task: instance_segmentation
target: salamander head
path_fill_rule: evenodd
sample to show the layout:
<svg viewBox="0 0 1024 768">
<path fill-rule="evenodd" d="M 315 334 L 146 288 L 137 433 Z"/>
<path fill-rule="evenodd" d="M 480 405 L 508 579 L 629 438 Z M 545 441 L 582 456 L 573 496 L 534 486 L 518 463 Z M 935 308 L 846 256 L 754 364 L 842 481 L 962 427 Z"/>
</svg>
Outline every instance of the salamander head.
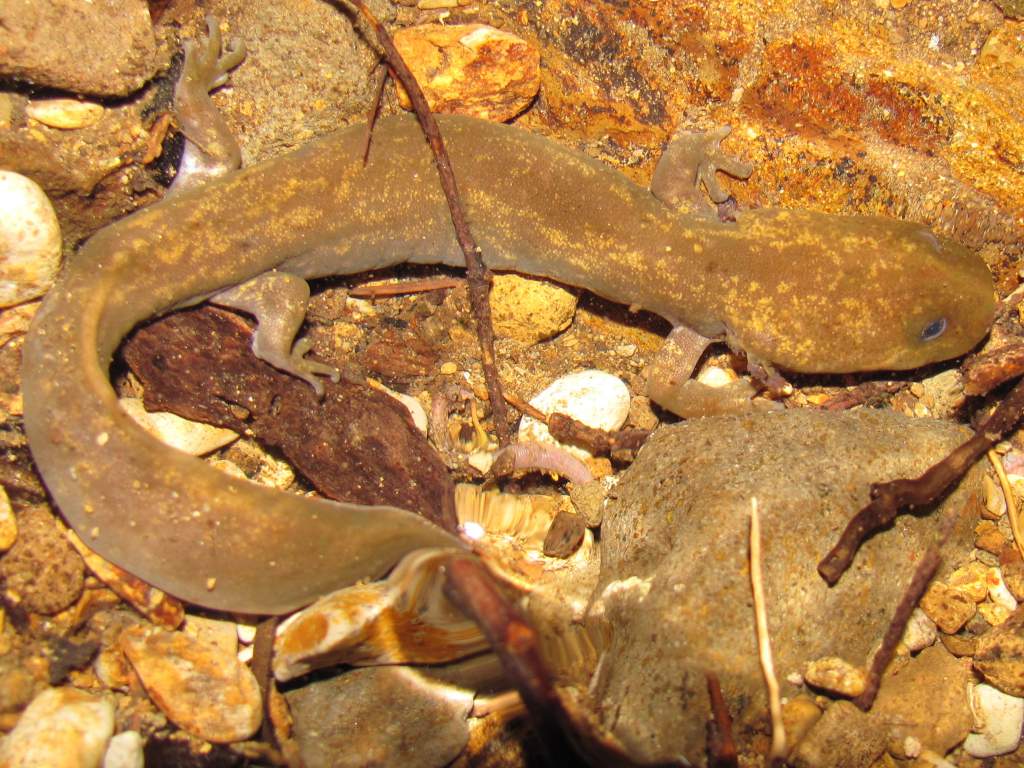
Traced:
<svg viewBox="0 0 1024 768">
<path fill-rule="evenodd" d="M 740 301 L 727 312 L 730 328 L 745 350 L 791 371 L 836 373 L 881 370 L 905 370 L 964 355 L 987 334 L 994 316 L 996 299 L 991 275 L 981 258 L 959 245 L 936 237 L 929 229 L 915 224 L 877 217 L 841 217 L 805 212 L 786 212 L 788 241 L 781 240 L 776 213 L 767 212 L 749 225 L 767 239 L 760 257 L 760 288 L 749 299 Z"/>
</svg>

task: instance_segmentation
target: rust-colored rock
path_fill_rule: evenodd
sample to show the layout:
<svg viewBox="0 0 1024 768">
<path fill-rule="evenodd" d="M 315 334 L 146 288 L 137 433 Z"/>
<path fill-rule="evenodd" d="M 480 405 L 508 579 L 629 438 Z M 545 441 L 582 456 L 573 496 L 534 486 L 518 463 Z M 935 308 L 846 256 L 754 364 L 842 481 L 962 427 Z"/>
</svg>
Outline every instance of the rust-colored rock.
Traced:
<svg viewBox="0 0 1024 768">
<path fill-rule="evenodd" d="M 437 112 L 469 115 L 501 122 L 513 118 L 527 107 L 536 95 L 540 86 L 540 54 L 535 45 L 513 34 L 482 24 L 450 25 L 428 24 L 397 31 L 394 36 L 395 44 L 423 90 L 431 109 Z M 399 97 L 403 108 L 410 109 L 412 104 L 399 86 Z"/>
<path fill-rule="evenodd" d="M 238 315 L 208 307 L 169 316 L 138 331 L 124 347 L 124 356 L 144 385 L 146 408 L 169 411 L 188 418 L 255 435 L 264 444 L 276 447 L 326 496 L 338 500 L 371 505 L 390 505 L 416 512 L 436 521 L 454 520 L 454 488 L 442 462 L 413 424 L 406 408 L 391 397 L 343 379 L 338 385 L 325 380 L 326 394 L 321 402 L 308 384 L 259 361 L 250 351 L 251 329 Z"/>
<path fill-rule="evenodd" d="M 121 635 L 120 644 L 154 703 L 179 727 L 205 740 L 216 743 L 228 743 L 247 739 L 256 732 L 262 720 L 262 704 L 258 685 L 252 672 L 233 655 L 212 644 L 201 641 L 182 632 L 170 632 L 137 626 L 126 629 Z"/>
</svg>

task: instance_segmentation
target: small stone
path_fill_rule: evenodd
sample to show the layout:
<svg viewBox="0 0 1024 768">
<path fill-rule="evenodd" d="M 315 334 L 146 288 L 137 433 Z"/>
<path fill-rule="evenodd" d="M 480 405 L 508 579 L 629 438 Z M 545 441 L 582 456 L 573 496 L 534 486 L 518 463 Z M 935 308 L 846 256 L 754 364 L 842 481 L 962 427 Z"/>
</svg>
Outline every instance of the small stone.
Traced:
<svg viewBox="0 0 1024 768">
<path fill-rule="evenodd" d="M 903 635 L 901 642 L 911 653 L 915 653 L 934 644 L 938 637 L 935 623 L 919 608 L 915 608 L 910 617 Z"/>
<path fill-rule="evenodd" d="M 104 107 L 99 104 L 63 98 L 32 101 L 26 107 L 27 116 L 49 127 L 67 130 L 79 129 L 93 125 L 99 122 L 104 113 Z"/>
<path fill-rule="evenodd" d="M 61 262 L 62 243 L 60 227 L 53 207 L 43 189 L 33 180 L 12 171 L 0 170 L 0 307 L 8 307 L 41 296 L 52 286 Z"/>
<path fill-rule="evenodd" d="M 629 412 L 630 394 L 624 383 L 616 377 L 603 371 L 590 369 L 563 376 L 552 383 L 540 393 L 530 400 L 530 404 L 546 415 L 558 412 L 571 417 L 591 427 L 608 431 L 619 429 L 624 423 Z M 520 441 L 534 441 L 557 445 L 581 459 L 589 458 L 589 453 L 575 446 L 563 445 L 551 437 L 546 425 L 525 415 L 520 423 L 518 434 Z"/>
<path fill-rule="evenodd" d="M 6 491 L 1 485 L 0 487 L 0 552 L 4 552 L 10 549 L 14 544 L 17 538 L 18 529 L 17 522 Z"/>
<path fill-rule="evenodd" d="M 886 739 L 885 731 L 874 726 L 872 719 L 849 701 L 841 700 L 832 704 L 809 730 L 806 736 L 797 744 L 789 762 L 797 768 L 862 768 L 870 765 L 884 751 Z"/>
<path fill-rule="evenodd" d="M 253 673 L 235 657 L 210 644 L 191 637 L 182 632 L 170 632 L 137 626 L 127 629 L 122 633 L 120 643 L 150 697 L 166 716 L 185 731 L 213 743 L 227 743 L 245 740 L 255 734 L 262 720 L 262 709 L 260 692 Z"/>
<path fill-rule="evenodd" d="M 972 561 L 966 565 L 956 569 L 949 576 L 946 582 L 947 586 L 958 589 L 967 594 L 975 603 L 980 603 L 988 596 L 989 588 L 989 567 L 978 561 Z"/>
<path fill-rule="evenodd" d="M 940 582 L 935 582 L 929 588 L 920 602 L 920 606 L 924 613 L 935 622 L 939 629 L 948 634 L 952 634 L 960 630 L 976 613 L 977 607 L 973 599 L 966 593 L 959 589 L 950 587 Z"/>
<path fill-rule="evenodd" d="M 982 516 L 989 520 L 997 520 L 1003 516 L 1006 512 L 1006 507 L 1005 498 L 1001 489 L 991 477 L 986 474 L 983 479 L 984 506 L 982 512 Z"/>
<path fill-rule="evenodd" d="M 798 744 L 821 717 L 822 711 L 810 696 L 800 694 L 783 702 L 782 712 L 783 722 L 788 744 L 793 745 Z"/>
<path fill-rule="evenodd" d="M 458 367 L 456 363 L 452 362 L 446 362 L 441 365 L 439 370 L 442 375 L 453 375 L 458 371 Z"/>
<path fill-rule="evenodd" d="M 976 651 L 977 639 L 974 635 L 962 635 L 958 634 L 954 635 L 944 633 L 939 636 L 942 644 L 952 655 L 959 657 L 972 657 Z"/>
<path fill-rule="evenodd" d="M 878 697 L 871 711 L 874 726 L 888 732 L 888 749 L 896 758 L 907 758 L 908 737 L 925 748 L 943 755 L 962 741 L 971 729 L 972 719 L 967 692 L 972 677 L 969 664 L 951 655 L 939 644 L 924 650 L 897 671 L 890 670 L 883 678 Z"/>
<path fill-rule="evenodd" d="M 555 283 L 543 279 L 510 274 L 495 275 L 489 298 L 494 328 L 498 335 L 510 337 L 530 346 L 550 338 L 565 330 L 571 324 L 577 305 L 577 294 Z"/>
<path fill-rule="evenodd" d="M 824 657 L 808 663 L 805 667 L 803 677 L 805 682 L 810 685 L 838 695 L 852 698 L 863 692 L 866 682 L 864 672 L 843 659 L 836 657 Z"/>
<path fill-rule="evenodd" d="M 1012 614 L 1012 611 L 1001 605 L 993 603 L 984 603 L 978 606 L 978 613 L 988 624 L 994 627 L 1000 626 L 1006 622 Z"/>
<path fill-rule="evenodd" d="M 1004 582 L 1012 595 L 1019 601 L 1024 600 L 1024 561 L 1018 560 L 1003 563 L 1000 568 Z"/>
<path fill-rule="evenodd" d="M 482 24 L 452 25 L 427 24 L 398 30 L 394 35 L 394 42 L 422 89 L 432 111 L 468 115 L 501 122 L 511 119 L 521 112 L 532 102 L 540 87 L 540 55 L 536 46 L 510 33 Z M 403 89 L 399 87 L 399 100 L 404 109 L 411 109 L 411 104 Z"/>
<path fill-rule="evenodd" d="M 1007 694 L 990 685 L 980 684 L 973 687 L 970 698 L 972 711 L 975 720 L 973 733 L 969 734 L 963 744 L 964 750 L 973 757 L 983 758 L 1006 754 L 1015 750 L 1020 742 L 1022 726 L 1024 726 L 1024 699 Z"/>
<path fill-rule="evenodd" d="M 102 763 L 102 768 L 144 768 L 144 742 L 140 734 L 136 731 L 129 730 L 117 734 L 111 739 Z"/>
<path fill-rule="evenodd" d="M 976 528 L 977 536 L 976 534 L 975 545 L 977 548 L 995 555 L 999 555 L 1006 547 L 1008 543 L 1007 539 L 997 526 L 990 521 L 984 519 Z"/>
<path fill-rule="evenodd" d="M 1000 569 L 995 567 L 991 567 L 987 569 L 986 576 L 989 588 L 988 595 L 992 602 L 1011 613 L 1017 609 L 1017 600 L 1011 593 L 1008 588 L 1003 579 Z"/>
<path fill-rule="evenodd" d="M 168 412 L 150 412 L 145 409 L 142 399 L 126 397 L 119 400 L 122 409 L 128 413 L 142 428 L 169 446 L 194 456 L 202 456 L 237 440 L 239 435 L 234 431 L 199 422 L 189 420 Z"/>
<path fill-rule="evenodd" d="M 307 768 L 360 768 L 369 765 L 409 768 L 431 768 L 448 764 L 463 751 L 469 738 L 467 719 L 473 705 L 473 694 L 429 678 L 411 668 L 386 666 L 351 670 L 289 691 L 285 694 L 294 719 L 295 736 L 300 746 L 303 761 Z"/>
<path fill-rule="evenodd" d="M 1024 615 L 1019 611 L 1001 626 L 992 629 L 978 639 L 973 661 L 975 667 L 989 683 L 1005 693 L 1016 696 L 1024 696 Z"/>
<path fill-rule="evenodd" d="M 44 507 L 32 507 L 22 511 L 19 516 L 19 536 L 13 547 L 0 559 L 0 578 L 3 582 L 8 596 L 18 600 L 26 610 L 46 615 L 53 615 L 73 605 L 81 595 L 84 585 L 84 565 L 81 557 L 75 552 L 59 529 L 51 513 Z"/>
<path fill-rule="evenodd" d="M 113 732 L 115 708 L 112 701 L 106 697 L 99 697 L 71 687 L 48 689 L 39 694 L 22 714 L 15 728 L 0 744 L 0 764 L 6 768 L 98 768 Z"/>
</svg>

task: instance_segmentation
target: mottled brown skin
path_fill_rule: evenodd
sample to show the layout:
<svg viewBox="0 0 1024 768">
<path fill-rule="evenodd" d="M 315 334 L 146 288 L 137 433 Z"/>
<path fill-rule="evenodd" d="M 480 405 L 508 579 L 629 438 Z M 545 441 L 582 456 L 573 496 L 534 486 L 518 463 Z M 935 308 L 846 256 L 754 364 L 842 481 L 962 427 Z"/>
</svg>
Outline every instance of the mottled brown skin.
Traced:
<svg viewBox="0 0 1024 768">
<path fill-rule="evenodd" d="M 24 351 L 25 423 L 34 456 L 57 505 L 87 543 L 112 561 L 186 600 L 214 608 L 257 613 L 282 613 L 358 579 L 379 576 L 409 550 L 426 546 L 461 546 L 455 539 L 403 510 L 340 504 L 283 494 L 227 477 L 197 459 L 175 453 L 144 433 L 118 406 L 107 378 L 108 362 L 121 339 L 141 320 L 198 301 L 273 269 L 306 278 L 363 272 L 404 262 L 463 264 L 430 155 L 413 117 L 381 121 L 366 168 L 360 162 L 363 127 L 349 128 L 285 156 L 174 196 L 97 233 L 71 261 L 35 318 Z M 910 368 L 965 353 L 985 334 L 994 310 L 992 280 L 979 258 L 913 224 L 878 218 L 839 217 L 810 212 L 754 210 L 732 224 L 681 216 L 615 171 L 581 154 L 519 129 L 460 117 L 439 117 L 475 235 L 489 267 L 547 276 L 620 302 L 647 308 L 710 338 L 726 334 L 760 361 L 807 373 Z M 921 329 L 940 316 L 948 321 L 945 334 L 922 342 Z"/>
</svg>

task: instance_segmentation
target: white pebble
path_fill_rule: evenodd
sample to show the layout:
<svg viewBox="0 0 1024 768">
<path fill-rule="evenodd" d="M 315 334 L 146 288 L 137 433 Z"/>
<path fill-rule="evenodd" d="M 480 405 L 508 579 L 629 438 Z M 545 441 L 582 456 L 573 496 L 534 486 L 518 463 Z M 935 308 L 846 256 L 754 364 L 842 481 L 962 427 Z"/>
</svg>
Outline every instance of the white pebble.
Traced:
<svg viewBox="0 0 1024 768">
<path fill-rule="evenodd" d="M 120 406 L 145 430 L 169 446 L 194 456 L 204 455 L 231 443 L 238 438 L 238 434 L 231 430 L 185 419 L 168 412 L 147 412 L 140 398 L 121 398 Z"/>
<path fill-rule="evenodd" d="M 112 737 L 103 760 L 102 768 L 144 768 L 144 742 L 140 734 L 136 731 L 124 731 Z"/>
<path fill-rule="evenodd" d="M 93 695 L 71 687 L 48 689 L 37 695 L 22 714 L 15 728 L 0 744 L 0 764 L 6 768 L 29 768 L 33 766 L 46 766 L 50 768 L 99 768 L 114 728 L 114 706 L 111 699 Z"/>
<path fill-rule="evenodd" d="M 60 265 L 61 255 L 61 236 L 59 224 L 53 207 L 42 188 L 30 179 L 12 171 L 0 171 L 0 307 L 11 306 L 43 295 L 53 283 Z"/>
<path fill-rule="evenodd" d="M 566 375 L 556 380 L 531 400 L 530 404 L 545 414 L 562 413 L 592 428 L 609 431 L 618 429 L 624 424 L 629 412 L 630 394 L 625 384 L 615 376 L 599 370 L 590 369 Z M 528 416 L 524 416 L 520 424 L 518 435 L 520 441 L 536 441 L 560 446 L 581 459 L 589 458 L 590 454 L 574 446 L 562 445 L 551 436 L 546 425 Z"/>
<path fill-rule="evenodd" d="M 938 638 L 936 624 L 919 608 L 915 608 L 911 615 L 901 640 L 911 653 L 915 653 L 935 643 Z"/>
<path fill-rule="evenodd" d="M 1022 725 L 1024 725 L 1024 699 L 1009 695 L 987 684 L 979 684 L 974 687 L 970 697 L 971 706 L 975 721 L 974 732 L 969 734 L 963 745 L 966 752 L 977 759 L 1010 753 L 1015 750 L 1020 740 Z"/>
<path fill-rule="evenodd" d="M 988 569 L 988 593 L 991 600 L 997 605 L 1011 612 L 1017 610 L 1017 601 L 1009 591 L 1002 577 L 1001 571 L 997 568 L 993 567 Z"/>
</svg>

